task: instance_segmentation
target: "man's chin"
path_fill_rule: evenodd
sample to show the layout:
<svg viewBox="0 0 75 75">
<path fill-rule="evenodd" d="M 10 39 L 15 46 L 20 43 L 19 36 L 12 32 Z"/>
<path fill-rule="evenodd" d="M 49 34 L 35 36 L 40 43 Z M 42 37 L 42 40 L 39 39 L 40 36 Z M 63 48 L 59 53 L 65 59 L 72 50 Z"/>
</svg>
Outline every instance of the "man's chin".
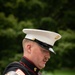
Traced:
<svg viewBox="0 0 75 75">
<path fill-rule="evenodd" d="M 45 67 L 45 63 L 44 65 L 40 66 L 40 69 L 43 69 Z"/>
</svg>

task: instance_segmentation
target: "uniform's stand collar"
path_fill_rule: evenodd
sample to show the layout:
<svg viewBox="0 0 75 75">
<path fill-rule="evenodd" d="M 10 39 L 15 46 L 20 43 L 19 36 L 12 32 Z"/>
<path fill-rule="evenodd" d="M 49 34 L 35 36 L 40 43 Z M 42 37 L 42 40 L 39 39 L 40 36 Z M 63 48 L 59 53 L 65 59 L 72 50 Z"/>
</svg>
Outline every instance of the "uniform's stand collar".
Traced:
<svg viewBox="0 0 75 75">
<path fill-rule="evenodd" d="M 21 60 L 21 61 L 24 65 L 26 67 L 29 69 L 31 70 L 29 71 L 32 71 L 37 74 L 38 73 L 40 69 L 37 68 L 30 60 L 25 57 L 24 56 Z"/>
</svg>

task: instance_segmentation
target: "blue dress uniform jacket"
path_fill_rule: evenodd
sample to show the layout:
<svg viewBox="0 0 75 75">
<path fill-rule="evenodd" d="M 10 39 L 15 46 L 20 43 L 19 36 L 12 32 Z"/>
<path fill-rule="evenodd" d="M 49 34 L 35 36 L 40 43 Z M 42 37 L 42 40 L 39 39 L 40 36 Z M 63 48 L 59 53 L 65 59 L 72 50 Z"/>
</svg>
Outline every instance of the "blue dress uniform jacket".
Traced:
<svg viewBox="0 0 75 75">
<path fill-rule="evenodd" d="M 26 58 L 25 57 L 22 58 L 20 62 L 13 62 L 13 63 L 11 63 L 6 68 L 4 72 L 3 75 L 8 75 L 8 73 L 10 73 L 10 72 L 14 74 L 9 74 L 9 75 L 19 75 L 18 73 L 20 73 L 19 71 L 19 69 L 21 72 L 23 72 L 21 73 L 23 75 L 25 74 L 25 75 L 40 75 L 39 70 L 33 63 Z M 17 70 L 18 70 L 18 73 L 17 73 Z M 22 73 L 23 73 L 23 74 Z"/>
</svg>

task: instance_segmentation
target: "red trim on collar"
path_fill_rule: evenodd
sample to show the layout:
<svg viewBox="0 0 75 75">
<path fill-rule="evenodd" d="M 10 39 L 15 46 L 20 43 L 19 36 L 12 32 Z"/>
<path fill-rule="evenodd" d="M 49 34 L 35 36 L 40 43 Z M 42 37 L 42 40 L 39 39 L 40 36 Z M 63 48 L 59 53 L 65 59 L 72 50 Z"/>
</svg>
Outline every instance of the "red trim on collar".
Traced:
<svg viewBox="0 0 75 75">
<path fill-rule="evenodd" d="M 32 72 L 35 74 L 37 74 L 32 70 L 31 70 L 27 65 L 20 61 L 20 63 L 26 67 Z"/>
</svg>

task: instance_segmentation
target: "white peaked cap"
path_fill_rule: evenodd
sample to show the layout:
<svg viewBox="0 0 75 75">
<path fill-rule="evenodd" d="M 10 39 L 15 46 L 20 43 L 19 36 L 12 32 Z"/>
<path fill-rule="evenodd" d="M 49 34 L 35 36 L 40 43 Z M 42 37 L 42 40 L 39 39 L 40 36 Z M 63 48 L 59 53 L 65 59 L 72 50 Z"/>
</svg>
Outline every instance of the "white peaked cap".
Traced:
<svg viewBox="0 0 75 75">
<path fill-rule="evenodd" d="M 26 35 L 25 38 L 32 40 L 36 39 L 42 42 L 51 46 L 53 46 L 55 42 L 61 38 L 61 35 L 55 32 L 43 30 L 37 29 L 23 29 L 23 31 Z M 54 51 L 50 46 L 49 50 L 54 53 L 56 53 Z"/>
</svg>

